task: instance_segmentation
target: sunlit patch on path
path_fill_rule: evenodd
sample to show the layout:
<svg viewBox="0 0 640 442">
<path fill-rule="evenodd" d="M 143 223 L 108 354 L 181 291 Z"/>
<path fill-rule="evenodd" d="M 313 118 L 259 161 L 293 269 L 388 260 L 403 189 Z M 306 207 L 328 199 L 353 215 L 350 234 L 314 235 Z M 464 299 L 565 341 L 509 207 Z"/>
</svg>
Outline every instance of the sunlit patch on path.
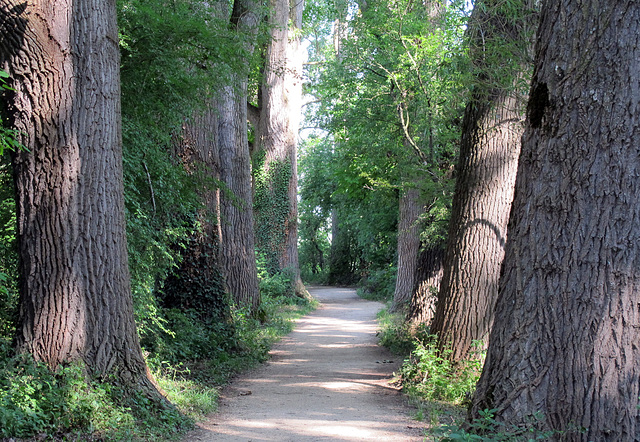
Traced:
<svg viewBox="0 0 640 442">
<path fill-rule="evenodd" d="M 405 399 L 389 382 L 398 363 L 380 363 L 394 358 L 376 344 L 376 330 L 375 315 L 383 305 L 359 299 L 352 289 L 316 288 L 309 291 L 323 303 L 318 310 L 298 321 L 296 329 L 273 348 L 271 360 L 263 367 L 239 379 L 224 391 L 219 414 L 215 414 L 197 430 L 188 435 L 186 441 L 423 441 L 420 423 L 412 420 Z"/>
</svg>

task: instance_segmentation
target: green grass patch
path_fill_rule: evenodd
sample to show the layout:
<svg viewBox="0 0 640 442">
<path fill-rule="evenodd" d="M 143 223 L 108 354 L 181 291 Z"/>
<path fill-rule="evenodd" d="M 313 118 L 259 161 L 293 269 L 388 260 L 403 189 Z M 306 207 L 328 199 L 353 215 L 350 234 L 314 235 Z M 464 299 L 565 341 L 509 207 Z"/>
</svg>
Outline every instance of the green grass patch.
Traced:
<svg viewBox="0 0 640 442">
<path fill-rule="evenodd" d="M 25 355 L 12 356 L 8 340 L 4 337 L 0 342 L 0 438 L 19 438 L 45 440 L 70 440 L 149 441 L 178 440 L 198 421 L 216 410 L 219 388 L 239 373 L 267 360 L 269 350 L 274 342 L 293 329 L 295 320 L 313 310 L 317 303 L 297 297 L 283 296 L 265 293 L 260 320 L 250 316 L 242 309 L 234 309 L 231 323 L 224 326 L 212 322 L 204 325 L 195 321 L 191 312 L 177 311 L 166 312 L 172 332 L 158 348 L 159 352 L 146 356 L 157 383 L 176 408 L 160 407 L 144 395 L 121 389 L 110 383 L 89 382 L 84 378 L 82 367 L 76 364 L 53 372 Z"/>
<path fill-rule="evenodd" d="M 410 327 L 402 313 L 392 313 L 384 308 L 378 315 L 378 322 L 380 329 L 377 334 L 379 343 L 405 359 L 402 366 L 395 374 L 396 380 L 416 410 L 414 417 L 418 420 L 429 422 L 430 440 L 482 440 L 480 439 L 464 439 L 466 432 L 460 428 L 466 414 L 466 407 L 475 390 L 475 386 L 481 372 L 484 356 L 477 346 L 469 359 L 454 366 L 447 358 L 449 350 L 438 350 L 436 337 L 431 335 L 428 326 Z"/>
</svg>

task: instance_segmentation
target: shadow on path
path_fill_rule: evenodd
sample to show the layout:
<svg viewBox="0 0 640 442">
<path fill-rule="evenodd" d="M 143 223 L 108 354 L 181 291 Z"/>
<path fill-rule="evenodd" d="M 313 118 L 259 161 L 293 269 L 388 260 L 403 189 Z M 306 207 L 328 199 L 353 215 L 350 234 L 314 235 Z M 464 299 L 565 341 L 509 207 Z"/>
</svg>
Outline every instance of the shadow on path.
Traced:
<svg viewBox="0 0 640 442">
<path fill-rule="evenodd" d="M 353 289 L 316 287 L 309 289 L 310 293 L 321 302 L 321 306 L 314 312 L 298 321 L 295 330 L 273 347 L 271 360 L 262 367 L 239 378 L 223 391 L 220 410 L 186 437 L 184 441 L 423 441 L 421 423 L 409 419 L 411 411 L 403 397 L 389 382 L 400 361 L 388 362 L 394 359 L 392 355 L 377 345 L 375 316 L 383 304 L 361 300 Z"/>
</svg>

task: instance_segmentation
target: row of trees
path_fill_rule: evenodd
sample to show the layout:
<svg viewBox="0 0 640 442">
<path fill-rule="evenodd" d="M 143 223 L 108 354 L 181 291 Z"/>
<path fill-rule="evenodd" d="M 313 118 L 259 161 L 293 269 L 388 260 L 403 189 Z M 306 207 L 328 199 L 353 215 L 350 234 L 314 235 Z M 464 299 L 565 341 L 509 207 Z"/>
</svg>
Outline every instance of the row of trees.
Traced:
<svg viewBox="0 0 640 442">
<path fill-rule="evenodd" d="M 637 131 L 634 118 L 638 110 L 636 92 L 623 85 L 637 82 L 629 49 L 637 43 L 634 18 L 640 12 L 633 2 L 612 2 L 606 6 L 578 0 L 516 1 L 477 0 L 469 17 L 463 2 L 362 2 L 324 6 L 332 20 L 316 26 L 312 64 L 310 80 L 320 103 L 312 109 L 317 126 L 327 132 L 312 135 L 303 159 L 301 219 L 303 270 L 334 281 L 349 282 L 364 276 L 380 290 L 380 273 L 394 283 L 392 308 L 406 313 L 408 322 L 427 325 L 453 364 L 468 358 L 474 341 L 481 341 L 488 350 L 486 362 L 471 408 L 472 419 L 491 409 L 497 421 L 520 428 L 537 427 L 562 440 L 634 440 L 638 438 L 640 384 L 636 368 L 639 356 L 633 341 L 637 339 L 635 211 L 638 195 L 632 180 L 637 161 L 631 142 Z M 452 172 L 453 155 L 459 158 Z"/>
<path fill-rule="evenodd" d="M 0 0 L 0 65 L 9 75 L 2 111 L 13 131 L 0 134 L 24 146 L 12 154 L 15 208 L 3 204 L 3 221 L 16 213 L 17 254 L 3 253 L 3 271 L 10 276 L 17 256 L 19 318 L 15 330 L 17 348 L 54 367 L 81 360 L 91 378 L 115 375 L 120 384 L 159 398 L 147 371 L 140 344 L 164 326 L 157 306 L 196 310 L 198 320 L 224 324 L 229 318 L 229 298 L 252 314 L 260 316 L 259 272 L 290 272 L 297 294 L 305 293 L 297 269 L 296 143 L 302 94 L 301 28 L 309 35 L 307 86 L 316 99 L 308 103 L 315 131 L 308 136 L 301 164 L 301 259 L 304 276 L 351 284 L 363 277 L 393 293 L 393 307 L 414 323 L 427 324 L 454 363 L 467 358 L 472 341 L 485 341 L 487 358 L 470 413 L 476 418 L 489 408 L 500 422 L 522 427 L 533 425 L 570 440 L 633 440 L 638 438 L 637 263 L 635 116 L 638 112 L 636 57 L 640 8 L 630 0 L 596 4 L 586 0 L 477 0 L 471 13 L 464 1 L 343 1 L 310 3 L 274 1 L 267 5 L 254 0 L 145 2 L 131 0 L 58 2 Z"/>
<path fill-rule="evenodd" d="M 158 2 L 84 0 L 51 4 L 41 1 L 25 2 L 1 1 L 0 64 L 9 75 L 2 108 L 19 148 L 10 155 L 14 181 L 19 284 L 18 319 L 15 328 L 17 349 L 54 368 L 80 360 L 92 379 L 116 378 L 120 384 L 160 399 L 144 361 L 140 342 L 164 327 L 165 319 L 157 315 L 157 306 L 196 310 L 202 320 L 228 322 L 230 303 L 259 317 L 261 304 L 257 261 L 270 274 L 289 272 L 298 295 L 304 295 L 297 262 L 296 144 L 300 109 L 302 60 L 299 47 L 303 2 L 275 1 L 268 5 L 250 0 L 207 2 L 194 1 Z M 9 265 L 2 273 L 13 275 Z"/>
</svg>

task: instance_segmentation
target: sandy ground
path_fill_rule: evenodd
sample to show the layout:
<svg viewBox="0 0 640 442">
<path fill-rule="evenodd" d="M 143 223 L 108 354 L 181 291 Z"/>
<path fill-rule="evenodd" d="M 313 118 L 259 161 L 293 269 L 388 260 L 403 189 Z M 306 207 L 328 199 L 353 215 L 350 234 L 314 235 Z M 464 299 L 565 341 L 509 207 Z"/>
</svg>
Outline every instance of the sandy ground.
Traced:
<svg viewBox="0 0 640 442">
<path fill-rule="evenodd" d="M 298 321 L 296 329 L 273 348 L 271 360 L 261 367 L 236 380 L 223 391 L 219 411 L 186 437 L 185 441 L 423 441 L 422 423 L 410 419 L 411 411 L 405 399 L 389 382 L 400 362 L 384 349 L 377 345 L 375 316 L 383 304 L 363 300 L 357 297 L 355 290 L 319 287 L 309 290 L 322 304 L 316 311 Z"/>
</svg>

